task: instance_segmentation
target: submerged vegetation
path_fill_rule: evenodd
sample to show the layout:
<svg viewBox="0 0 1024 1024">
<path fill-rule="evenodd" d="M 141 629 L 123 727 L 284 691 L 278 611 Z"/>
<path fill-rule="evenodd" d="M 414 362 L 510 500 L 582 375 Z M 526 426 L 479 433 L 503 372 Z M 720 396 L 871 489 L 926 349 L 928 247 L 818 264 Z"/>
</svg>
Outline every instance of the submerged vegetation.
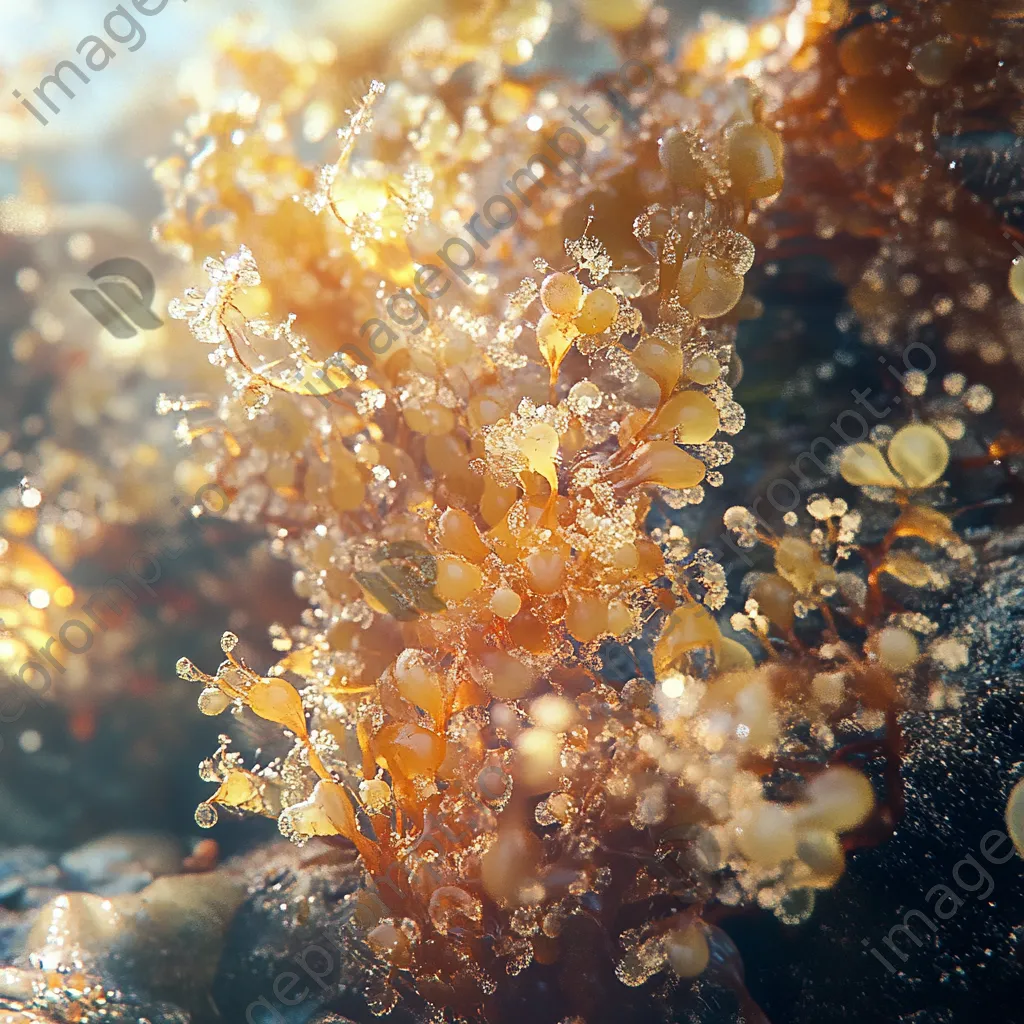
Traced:
<svg viewBox="0 0 1024 1024">
<path fill-rule="evenodd" d="M 201 684 L 203 713 L 245 708 L 295 737 L 290 752 L 250 768 L 226 743 L 202 771 L 219 785 L 196 819 L 212 826 L 218 807 L 272 815 L 291 840 L 341 836 L 357 848 L 367 880 L 355 931 L 374 956 L 370 1008 L 387 1014 L 405 992 L 458 1017 L 491 1017 L 503 976 L 558 962 L 582 917 L 602 928 L 621 983 L 699 976 L 709 963 L 710 910 L 749 901 L 796 919 L 843 873 L 846 849 L 883 838 L 901 813 L 899 712 L 915 702 L 956 702 L 955 670 L 966 663 L 969 640 L 945 634 L 914 593 L 945 590 L 970 576 L 973 550 L 956 531 L 944 478 L 954 443 L 968 436 L 964 418 L 919 411 L 840 452 L 837 475 L 862 493 L 855 505 L 822 489 L 789 505 L 779 534 L 743 506 L 724 517 L 740 548 L 770 547 L 774 564 L 746 579 L 744 611 L 729 615 L 725 570 L 711 550 L 695 548 L 672 515 L 721 484 L 745 415 L 735 397 L 737 323 L 758 313 L 743 279 L 755 262 L 755 237 L 770 250 L 780 242 L 767 217 L 784 183 L 784 134 L 793 152 L 834 106 L 819 91 L 833 83 L 851 149 L 842 159 L 880 195 L 893 189 L 878 173 L 919 174 L 881 152 L 905 111 L 934 136 L 947 90 L 999 41 L 953 38 L 933 22 L 871 23 L 827 44 L 850 16 L 842 4 L 801 4 L 788 20 L 743 30 L 718 70 L 707 58 L 723 28 L 685 42 L 673 68 L 643 4 L 583 5 L 637 66 L 658 68 L 631 120 L 618 117 L 602 90 L 512 72 L 547 28 L 545 3 L 494 5 L 486 16 L 452 11 L 437 48 L 409 47 L 396 81 L 372 89 L 342 135 L 342 158 L 319 174 L 301 206 L 288 193 L 312 175 L 292 152 L 267 149 L 259 115 L 225 114 L 199 128 L 209 159 L 179 187 L 214 204 L 230 201 L 211 184 L 243 165 L 254 184 L 215 239 L 234 254 L 207 264 L 211 282 L 178 308 L 233 388 L 179 433 L 201 447 L 244 518 L 268 524 L 311 610 L 300 627 L 273 627 L 282 660 L 263 673 L 246 666 L 225 634 L 225 663 L 210 676 L 183 659 L 178 673 Z M 392 328 L 379 356 L 354 342 L 362 310 L 384 295 L 403 293 L 445 252 L 445 233 L 482 205 L 485 187 L 517 166 L 537 166 L 513 227 L 478 270 L 442 287 L 415 331 Z M 927 273 L 908 253 L 894 295 L 879 264 L 898 240 L 885 239 L 866 267 L 854 306 L 880 340 L 894 342 Z M 563 111 L 604 109 L 600 149 L 572 157 L 582 173 L 529 158 Z M 841 230 L 877 238 L 886 213 L 856 204 L 847 225 L 832 181 L 821 198 L 796 187 L 826 238 Z M 178 199 L 161 227 L 165 238 L 210 247 Z M 914 76 L 894 99 L 885 63 L 904 49 L 914 54 Z M 802 76 L 819 84 L 778 109 L 780 82 Z M 887 764 L 881 796 L 860 768 L 865 753 Z M 988 405 L 988 389 L 949 378 L 946 391 Z M 925 373 L 904 377 L 905 410 L 926 390 Z M 962 258 L 966 226 L 950 219 L 949 259 Z M 941 201 L 934 182 L 920 180 L 918 204 Z M 316 372 L 329 403 L 301 393 Z"/>
<path fill-rule="evenodd" d="M 227 631 L 222 665 L 207 673 L 183 656 L 178 675 L 199 684 L 202 714 L 252 716 L 274 726 L 256 756 L 236 751 L 228 734 L 200 772 L 215 789 L 195 814 L 204 829 L 225 812 L 272 817 L 288 840 L 356 848 L 365 886 L 352 896 L 349 941 L 366 961 L 368 1008 L 383 1016 L 404 1001 L 439 1020 L 499 1020 L 509 975 L 558 977 L 536 1020 L 600 1018 L 571 973 L 581 947 L 631 989 L 647 985 L 661 998 L 737 956 L 716 921 L 746 905 L 798 922 L 843 874 L 849 851 L 883 843 L 903 813 L 901 713 L 913 708 L 956 709 L 965 697 L 957 679 L 985 634 L 949 625 L 948 599 L 973 585 L 975 558 L 957 482 L 984 477 L 982 503 L 1003 502 L 1013 489 L 1024 292 L 1015 210 L 993 211 L 956 179 L 947 148 L 977 132 L 1020 132 L 1022 10 L 1005 0 L 860 6 L 843 0 L 799 0 L 779 16 L 748 26 L 708 19 L 694 36 L 671 38 L 665 14 L 642 0 L 581 0 L 584 30 L 617 50 L 624 71 L 582 83 L 529 63 L 553 18 L 546 0 L 450 3 L 408 30 L 348 118 L 326 167 L 308 160 L 351 85 L 326 41 L 260 50 L 227 38 L 209 105 L 188 119 L 180 154 L 155 166 L 167 205 L 156 232 L 165 249 L 206 272 L 171 307 L 219 371 L 182 398 L 160 397 L 178 439 L 231 500 L 225 517 L 265 529 L 307 610 L 269 627 L 277 663 L 251 664 Z M 834 263 L 865 345 L 896 355 L 913 343 L 931 362 L 882 381 L 891 402 L 845 444 L 812 448 L 795 482 L 774 480 L 765 500 L 729 507 L 715 548 L 695 542 L 708 490 L 722 487 L 747 433 L 740 332 L 766 348 L 752 270 L 803 248 Z M 730 977 L 749 1019 L 759 1019 L 735 969 Z M 1010 833 L 1024 834 L 1017 798 Z"/>
</svg>

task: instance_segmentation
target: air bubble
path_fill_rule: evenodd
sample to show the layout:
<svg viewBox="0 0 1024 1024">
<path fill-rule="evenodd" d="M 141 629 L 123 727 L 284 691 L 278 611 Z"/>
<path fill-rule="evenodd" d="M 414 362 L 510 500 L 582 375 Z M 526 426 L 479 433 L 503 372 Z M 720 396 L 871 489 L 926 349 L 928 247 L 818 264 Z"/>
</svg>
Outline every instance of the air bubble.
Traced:
<svg viewBox="0 0 1024 1024">
<path fill-rule="evenodd" d="M 219 817 L 216 808 L 211 804 L 207 802 L 203 802 L 197 806 L 195 814 L 195 822 L 200 828 L 207 829 L 214 827 L 217 823 Z"/>
</svg>

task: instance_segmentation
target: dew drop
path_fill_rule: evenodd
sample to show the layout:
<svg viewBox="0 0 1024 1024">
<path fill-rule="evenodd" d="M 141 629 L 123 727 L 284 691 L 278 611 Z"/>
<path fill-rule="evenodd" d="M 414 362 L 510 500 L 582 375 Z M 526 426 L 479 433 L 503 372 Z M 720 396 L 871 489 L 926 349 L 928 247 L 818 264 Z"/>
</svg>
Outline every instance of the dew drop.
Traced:
<svg viewBox="0 0 1024 1024">
<path fill-rule="evenodd" d="M 218 818 L 218 813 L 215 807 L 206 801 L 197 806 L 195 814 L 195 822 L 200 828 L 207 829 L 211 828 L 216 825 Z"/>
</svg>

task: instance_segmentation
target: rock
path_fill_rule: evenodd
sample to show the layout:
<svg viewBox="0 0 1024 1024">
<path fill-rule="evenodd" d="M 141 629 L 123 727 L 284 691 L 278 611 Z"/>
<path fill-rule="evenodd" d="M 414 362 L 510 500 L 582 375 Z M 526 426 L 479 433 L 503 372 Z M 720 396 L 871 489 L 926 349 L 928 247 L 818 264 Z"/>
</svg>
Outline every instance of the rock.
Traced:
<svg viewBox="0 0 1024 1024">
<path fill-rule="evenodd" d="M 169 875 L 158 878 L 139 892 L 105 897 L 90 893 L 65 893 L 50 902 L 37 915 L 17 959 L 18 966 L 29 965 L 48 974 L 47 985 L 56 973 L 79 972 L 85 980 L 76 990 L 92 984 L 102 990 L 118 990 L 124 997 L 113 1000 L 112 1014 L 123 1003 L 127 1022 L 144 1015 L 150 1019 L 185 1024 L 209 1019 L 208 991 L 217 965 L 226 928 L 245 893 L 245 879 L 235 871 L 224 870 L 198 875 Z"/>
<path fill-rule="evenodd" d="M 997 866 L 985 861 L 979 847 L 986 834 L 1005 830 L 1004 811 L 1008 792 L 1020 776 L 1024 729 L 1024 528 L 995 532 L 980 550 L 976 586 L 958 594 L 944 612 L 943 633 L 952 631 L 972 642 L 968 666 L 949 677 L 964 689 L 959 707 L 905 712 L 901 719 L 905 747 L 901 766 L 907 804 L 893 836 L 878 847 L 853 854 L 847 872 L 834 889 L 821 892 L 814 915 L 803 925 L 788 927 L 769 915 L 730 920 L 727 925 L 743 952 L 751 991 L 772 1021 L 897 1021 L 915 1024 L 946 1024 L 983 1019 L 1022 1020 L 998 1013 L 996 1008 L 1020 1005 L 1024 888 L 1021 884 L 1022 861 L 1017 857 Z M 938 915 L 937 886 L 952 893 Z M 901 952 L 897 955 L 885 944 L 888 937 Z M 980 864 L 985 874 L 975 871 L 967 857 Z M 901 931 L 909 921 L 912 937 Z"/>
<path fill-rule="evenodd" d="M 22 846 L 0 851 L 0 905 L 16 910 L 40 905 L 53 896 L 53 891 L 60 883 L 61 873 L 53 855 L 46 851 L 32 846 Z"/>
<path fill-rule="evenodd" d="M 313 842 L 302 848 L 281 842 L 245 859 L 245 870 L 250 880 L 249 892 L 228 931 L 213 987 L 213 1000 L 223 1020 L 239 1024 L 309 1024 L 326 1008 L 351 1014 L 357 1020 L 371 1019 L 363 999 L 359 960 L 346 950 L 345 930 L 351 911 L 344 898 L 361 886 L 361 873 L 349 849 Z M 344 1020 L 329 1013 L 325 1021 Z"/>
<path fill-rule="evenodd" d="M 181 872 L 184 851 L 179 841 L 168 836 L 154 833 L 113 833 L 87 843 L 65 854 L 60 860 L 66 887 L 103 895 L 113 895 L 138 892 L 158 877 Z"/>
<path fill-rule="evenodd" d="M 2 967 L 0 971 L 0 1003 L 4 1000 L 12 1000 L 27 1003 L 33 998 L 34 992 L 33 987 L 37 980 L 40 972 L 26 970 L 10 967 Z"/>
<path fill-rule="evenodd" d="M 285 842 L 274 843 L 207 873 L 163 874 L 136 892 L 111 890 L 136 885 L 139 878 L 173 868 L 182 855 L 177 844 L 156 835 L 111 835 L 70 852 L 59 861 L 65 873 L 56 880 L 100 891 L 62 891 L 37 910 L 0 911 L 0 936 L 6 936 L 0 984 L 0 1024 L 74 1024 L 102 1008 L 103 1020 L 112 1024 L 283 1024 L 345 1024 L 370 1018 L 363 998 L 362 959 L 346 946 L 345 927 L 351 911 L 344 898 L 361 886 L 362 876 L 350 849 L 319 842 L 301 849 Z M 10 851 L 5 861 L 10 879 L 44 871 L 51 877 L 57 865 L 37 851 Z"/>
<path fill-rule="evenodd" d="M 15 1012 L 7 1014 L 2 1018 L 3 1024 L 61 1024 L 54 1017 L 40 1015 L 34 1011 L 30 1014 L 21 1012 Z"/>
</svg>

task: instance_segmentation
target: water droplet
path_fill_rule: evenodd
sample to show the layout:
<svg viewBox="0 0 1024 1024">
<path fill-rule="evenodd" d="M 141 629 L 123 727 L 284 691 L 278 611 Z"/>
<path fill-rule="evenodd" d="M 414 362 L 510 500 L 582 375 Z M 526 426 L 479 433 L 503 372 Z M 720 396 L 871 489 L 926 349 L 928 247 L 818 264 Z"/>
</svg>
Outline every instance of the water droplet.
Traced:
<svg viewBox="0 0 1024 1024">
<path fill-rule="evenodd" d="M 209 803 L 205 802 L 198 805 L 195 814 L 195 821 L 198 826 L 205 829 L 212 828 L 218 822 L 218 813 L 215 807 Z"/>
</svg>

